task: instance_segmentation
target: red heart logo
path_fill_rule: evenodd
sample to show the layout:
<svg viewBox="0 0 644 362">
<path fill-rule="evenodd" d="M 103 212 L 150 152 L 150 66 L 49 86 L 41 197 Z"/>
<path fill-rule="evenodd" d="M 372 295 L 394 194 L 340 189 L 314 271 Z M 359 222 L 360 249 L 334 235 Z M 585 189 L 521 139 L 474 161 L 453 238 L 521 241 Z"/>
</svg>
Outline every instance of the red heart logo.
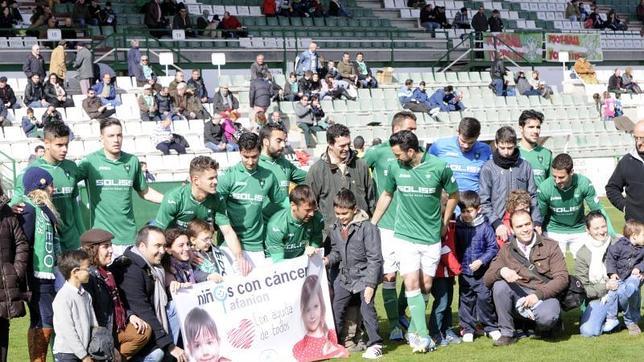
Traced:
<svg viewBox="0 0 644 362">
<path fill-rule="evenodd" d="M 239 327 L 231 329 L 227 332 L 227 338 L 229 342 L 234 348 L 243 349 L 247 349 L 251 348 L 254 338 L 255 334 L 254 325 L 250 320 L 246 319 L 242 319 L 239 324 Z"/>
</svg>

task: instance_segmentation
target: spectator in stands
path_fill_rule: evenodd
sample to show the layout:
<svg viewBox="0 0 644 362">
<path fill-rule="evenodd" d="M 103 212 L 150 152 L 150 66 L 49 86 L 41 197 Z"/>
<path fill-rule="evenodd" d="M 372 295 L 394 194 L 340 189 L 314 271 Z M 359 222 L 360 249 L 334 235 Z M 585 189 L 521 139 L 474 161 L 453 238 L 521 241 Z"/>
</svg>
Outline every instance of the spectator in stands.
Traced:
<svg viewBox="0 0 644 362">
<path fill-rule="evenodd" d="M 539 232 L 541 232 L 542 219 L 537 206 L 537 188 L 533 176 L 532 168 L 529 163 L 520 157 L 520 152 L 517 146 L 517 137 L 513 127 L 505 126 L 497 130 L 495 138 L 496 149 L 493 153 L 492 159 L 486 162 L 481 169 L 480 178 L 480 194 L 483 213 L 494 228 L 497 236 L 505 241 L 511 233 L 502 222 L 506 207 L 508 194 L 514 189 L 520 189 L 527 190 L 531 198 L 531 219 L 537 226 Z M 512 172 L 508 175 L 510 168 Z"/>
<path fill-rule="evenodd" d="M 140 62 L 135 69 L 135 75 L 138 88 L 146 84 L 155 77 L 155 75 L 152 69 L 149 65 L 149 59 L 147 55 L 140 55 Z"/>
<path fill-rule="evenodd" d="M 237 38 L 246 36 L 241 23 L 237 18 L 226 11 L 223 16 L 222 20 L 219 26 L 223 31 L 224 29 L 223 36 L 225 38 Z"/>
<path fill-rule="evenodd" d="M 185 80 L 183 71 L 179 70 L 177 70 L 175 74 L 175 78 L 170 83 L 168 87 L 171 95 L 174 96 L 176 93 L 176 89 L 179 83 L 185 83 Z"/>
<path fill-rule="evenodd" d="M 421 9 L 420 14 L 420 22 L 421 26 L 427 30 L 432 32 L 441 27 L 437 20 L 435 16 L 435 12 L 432 4 L 427 4 Z"/>
<path fill-rule="evenodd" d="M 356 150 L 358 159 L 359 158 L 363 158 L 363 157 L 365 153 L 365 141 L 363 137 L 359 135 L 354 138 L 353 142 L 353 146 L 354 150 Z"/>
<path fill-rule="evenodd" d="M 620 93 L 621 93 L 627 90 L 623 87 L 621 70 L 617 67 L 614 71 L 613 75 L 609 76 L 608 84 L 607 88 L 609 92 Z"/>
<path fill-rule="evenodd" d="M 72 18 L 75 24 L 76 25 L 81 28 L 85 28 L 87 21 L 92 17 L 89 11 L 89 7 L 85 4 L 85 0 L 76 0 L 73 6 L 72 14 Z"/>
<path fill-rule="evenodd" d="M 127 248 L 124 253 L 125 259 L 116 259 L 111 267 L 119 292 L 130 312 L 136 315 L 149 324 L 152 331 L 152 338 L 145 347 L 134 356 L 134 360 L 141 360 L 159 362 L 163 360 L 165 351 L 181 362 L 187 361 L 184 351 L 173 343 L 172 338 L 166 331 L 168 323 L 164 308 L 167 302 L 167 297 L 165 287 L 162 282 L 165 276 L 161 261 L 164 254 L 165 238 L 163 229 L 153 226 L 146 226 L 137 233 L 136 244 Z M 128 262 L 124 262 L 127 258 Z"/>
<path fill-rule="evenodd" d="M 44 126 L 42 120 L 35 117 L 34 115 L 34 111 L 30 106 L 26 111 L 26 115 L 22 117 L 21 126 L 26 136 L 32 138 L 43 138 L 43 133 L 42 129 Z"/>
<path fill-rule="evenodd" d="M 15 36 L 15 32 L 12 27 L 18 23 L 14 17 L 9 7 L 3 7 L 0 11 L 2 12 L 0 15 L 0 29 L 0 34 L 4 37 L 11 37 Z"/>
<path fill-rule="evenodd" d="M 268 121 L 269 124 L 273 123 L 282 125 L 284 128 L 288 129 L 288 128 L 285 123 L 282 119 L 282 115 L 279 111 L 275 111 L 271 113 L 271 117 Z"/>
<path fill-rule="evenodd" d="M 267 17 L 275 17 L 277 14 L 277 0 L 264 0 L 262 1 L 261 10 L 263 15 Z"/>
<path fill-rule="evenodd" d="M 44 85 L 44 92 L 45 100 L 51 105 L 57 107 L 73 107 L 74 103 L 71 97 L 67 95 L 65 90 L 55 73 L 50 73 L 48 81 Z"/>
<path fill-rule="evenodd" d="M 63 24 L 59 27 L 61 31 L 61 37 L 64 39 L 73 39 L 77 38 L 77 36 L 75 28 L 72 19 L 68 17 L 67 17 L 63 19 Z M 71 49 L 76 49 L 76 42 L 68 41 L 68 48 Z"/>
<path fill-rule="evenodd" d="M 607 19 L 605 23 L 605 27 L 615 31 L 626 31 L 627 29 L 627 25 L 620 20 L 617 14 L 614 9 L 612 9 L 608 12 L 607 17 Z"/>
<path fill-rule="evenodd" d="M 185 37 L 195 37 L 196 35 L 186 7 L 181 3 L 178 7 L 179 9 L 177 14 L 173 18 L 172 25 L 172 29 L 177 30 L 185 30 Z"/>
<path fill-rule="evenodd" d="M 187 87 L 186 83 L 181 83 L 177 85 L 176 94 L 172 97 L 174 106 L 175 113 L 189 120 L 194 119 L 200 119 L 204 120 L 209 118 L 210 116 L 203 106 L 201 102 Z"/>
<path fill-rule="evenodd" d="M 18 103 L 14 92 L 10 85 L 7 82 L 7 78 L 3 75 L 0 79 L 0 100 L 4 105 L 7 108 L 17 109 L 20 108 L 20 104 Z"/>
<path fill-rule="evenodd" d="M 33 74 L 27 83 L 23 96 L 25 105 L 29 107 L 35 108 L 39 108 L 46 107 L 49 105 L 45 98 L 45 94 L 43 85 L 41 82 L 41 77 L 37 74 Z"/>
<path fill-rule="evenodd" d="M 430 113 L 438 112 L 434 109 L 438 108 L 442 112 L 447 112 L 464 110 L 465 108 L 461 100 L 462 96 L 454 92 L 453 86 L 449 85 L 441 89 L 437 89 L 432 95 L 429 100 L 429 105 Z"/>
<path fill-rule="evenodd" d="M 329 3 L 329 7 L 327 12 L 327 16 L 342 17 L 351 17 L 350 13 L 347 9 L 340 1 L 341 0 L 331 0 Z"/>
<path fill-rule="evenodd" d="M 163 17 L 168 17 L 173 16 L 177 13 L 179 9 L 179 5 L 176 0 L 164 0 L 161 4 L 161 9 Z"/>
<path fill-rule="evenodd" d="M 638 6 L 636 8 L 636 16 L 639 22 L 644 22 L 644 0 L 640 0 L 640 2 Z"/>
<path fill-rule="evenodd" d="M 303 77 L 298 80 L 298 84 L 300 92 L 310 97 L 311 93 L 312 83 L 311 85 L 312 79 L 312 75 L 316 73 L 309 71 L 305 71 Z"/>
<path fill-rule="evenodd" d="M 427 94 L 425 81 L 420 81 L 418 86 L 413 92 L 410 101 L 404 104 L 403 107 L 412 111 L 415 112 L 429 113 L 431 108 L 429 100 L 430 96 Z"/>
<path fill-rule="evenodd" d="M 87 22 L 91 25 L 97 26 L 100 25 L 100 16 L 101 8 L 97 0 L 91 0 L 90 4 L 88 5 L 87 5 L 89 16 L 87 20 Z"/>
<path fill-rule="evenodd" d="M 448 21 L 446 17 L 445 11 L 445 7 L 443 6 L 436 6 L 434 10 L 435 12 L 435 16 L 436 20 L 439 24 L 441 29 L 450 29 L 453 27 L 452 26 Z"/>
<path fill-rule="evenodd" d="M 155 37 L 159 38 L 168 32 L 162 30 L 167 28 L 168 24 L 167 20 L 163 15 L 161 7 L 158 0 L 150 0 L 146 7 L 144 18 L 144 23 L 150 30 L 150 34 Z"/>
<path fill-rule="evenodd" d="M 371 68 L 368 66 L 364 60 L 364 53 L 360 52 L 356 54 L 356 59 L 355 64 L 356 68 L 357 80 L 358 84 L 363 88 L 377 88 L 378 84 L 376 80 L 373 76 Z"/>
<path fill-rule="evenodd" d="M 169 93 L 169 87 L 163 87 L 155 96 L 158 108 L 159 114 L 163 117 L 174 112 L 174 102 L 172 98 Z"/>
<path fill-rule="evenodd" d="M 51 122 L 63 122 L 63 119 L 61 113 L 54 106 L 50 105 L 51 106 L 48 106 L 46 111 L 42 116 L 42 121 L 43 127 L 46 126 Z"/>
<path fill-rule="evenodd" d="M 349 53 L 344 52 L 342 56 L 342 60 L 338 64 L 338 70 L 340 78 L 349 84 L 355 85 L 357 81 L 357 72 L 352 61 L 351 61 Z"/>
<path fill-rule="evenodd" d="M 146 182 L 155 182 L 156 180 L 156 178 L 154 174 L 150 171 L 149 170 L 146 162 L 141 161 L 139 164 L 141 171 L 144 175 L 146 180 Z"/>
<path fill-rule="evenodd" d="M 591 7 L 591 12 L 588 17 L 588 18 L 585 23 L 585 28 L 591 28 L 598 29 L 602 30 L 606 28 L 606 26 L 605 22 L 597 11 L 597 7 L 593 4 Z"/>
<path fill-rule="evenodd" d="M 39 145 L 34 148 L 34 153 L 29 156 L 28 163 L 30 164 L 34 161 L 44 156 L 45 152 L 45 149 L 43 145 Z M 32 112 L 33 114 L 33 109 Z"/>
<path fill-rule="evenodd" d="M 503 32 L 504 28 L 503 20 L 501 18 L 499 10 L 495 9 L 494 9 L 491 16 L 488 20 L 489 28 L 490 28 L 490 32 Z"/>
<path fill-rule="evenodd" d="M 549 99 L 552 95 L 554 93 L 551 87 L 547 85 L 543 82 L 540 79 L 540 75 L 539 71 L 533 69 L 532 73 L 532 77 L 530 81 L 531 86 L 539 92 L 539 95 L 547 99 Z"/>
<path fill-rule="evenodd" d="M 303 95 L 298 102 L 294 104 L 294 109 L 297 120 L 297 126 L 303 130 L 307 148 L 316 148 L 317 140 L 316 136 L 317 132 L 322 131 L 326 129 L 325 124 L 319 122 L 312 105 L 309 103 L 309 99 L 307 95 Z"/>
<path fill-rule="evenodd" d="M 339 78 L 339 74 L 334 62 L 333 61 L 329 61 L 327 62 L 326 63 L 326 67 L 322 68 L 319 73 L 322 79 L 326 78 L 326 75 L 332 75 L 333 78 L 337 79 Z"/>
<path fill-rule="evenodd" d="M 210 22 L 209 20 L 210 18 L 210 14 L 209 10 L 205 9 L 202 11 L 202 15 L 197 18 L 196 23 L 197 35 L 201 37 L 202 36 L 204 36 L 205 30 L 208 26 Z"/>
<path fill-rule="evenodd" d="M 155 140 L 157 144 L 156 149 L 160 151 L 165 155 L 169 155 L 171 150 L 175 150 L 179 154 L 186 154 L 186 148 L 179 140 L 174 131 L 172 124 L 172 120 L 170 118 L 166 118 L 158 123 L 155 129 Z"/>
<path fill-rule="evenodd" d="M 46 26 L 48 20 L 52 17 L 51 10 L 48 6 L 44 5 L 36 5 L 33 9 L 32 17 L 31 15 L 30 20 L 30 25 L 27 31 L 27 35 L 32 36 L 39 36 L 40 30 L 42 27 Z"/>
<path fill-rule="evenodd" d="M 346 88 L 342 85 L 343 81 L 339 81 L 333 78 L 328 74 L 322 85 L 322 90 L 320 93 L 320 97 L 323 98 L 329 97 L 332 99 L 339 99 L 343 96 L 349 100 L 355 101 L 356 97 L 351 95 Z"/>
<path fill-rule="evenodd" d="M 76 57 L 72 66 L 79 72 L 80 86 L 82 94 L 88 95 L 88 90 L 90 89 L 94 75 L 93 72 L 93 57 L 92 53 L 88 50 L 84 44 L 79 42 L 76 46 L 77 50 Z"/>
<path fill-rule="evenodd" d="M 160 116 L 157 105 L 156 98 L 153 93 L 152 87 L 147 84 L 143 88 L 143 93 L 138 98 L 138 103 L 140 111 L 140 117 L 142 121 L 152 121 L 156 122 L 160 121 Z"/>
<path fill-rule="evenodd" d="M 642 93 L 642 91 L 638 84 L 633 81 L 632 68 L 633 67 L 630 66 L 626 67 L 624 72 L 622 75 L 622 85 L 624 89 L 633 93 L 638 94 Z"/>
<path fill-rule="evenodd" d="M 309 45 L 307 50 L 301 53 L 298 58 L 296 65 L 296 75 L 301 76 L 308 70 L 314 73 L 318 73 L 318 72 L 321 67 L 319 56 L 317 52 L 317 43 L 312 41 Z"/>
<path fill-rule="evenodd" d="M 520 95 L 529 96 L 540 95 L 539 91 L 532 86 L 526 77 L 524 71 L 518 71 L 515 77 L 516 90 Z"/>
<path fill-rule="evenodd" d="M 509 244 L 501 248 L 498 254 L 491 263 L 484 276 L 485 285 L 492 290 L 499 328 L 502 336 L 494 342 L 494 346 L 503 346 L 516 343 L 515 330 L 515 319 L 524 318 L 535 322 L 537 331 L 544 336 L 561 326 L 560 318 L 561 308 L 557 297 L 566 290 L 569 278 L 564 257 L 556 242 L 540 235 L 534 231 L 534 224 L 530 214 L 525 211 L 516 211 L 511 217 L 511 222 L 515 237 Z M 536 277 L 535 272 L 544 277 Z M 523 261 L 516 256 L 528 259 Z"/>
<path fill-rule="evenodd" d="M 402 107 L 408 109 L 408 104 L 412 102 L 414 90 L 413 85 L 413 80 L 411 79 L 407 79 L 404 84 L 399 90 L 397 94 L 398 98 L 399 101 Z"/>
<path fill-rule="evenodd" d="M 580 21 L 581 17 L 581 14 L 580 9 L 577 3 L 577 0 L 571 0 L 573 1 L 569 1 L 566 7 L 565 12 L 565 18 L 569 20 L 570 21 L 575 22 Z"/>
<path fill-rule="evenodd" d="M 27 78 L 31 78 L 35 74 L 39 75 L 40 79 L 44 79 L 46 74 L 45 67 L 45 63 L 44 59 L 40 53 L 40 45 L 34 44 L 31 48 L 31 53 L 27 57 L 23 65 L 22 69 L 25 74 Z"/>
<path fill-rule="evenodd" d="M 49 73 L 57 76 L 59 83 L 63 84 L 66 76 L 67 66 L 66 67 L 65 51 L 67 44 L 65 40 L 61 40 L 56 48 L 51 52 L 50 62 Z"/>
<path fill-rule="evenodd" d="M 601 109 L 602 121 L 610 121 L 615 117 L 616 103 L 615 99 L 611 95 L 608 91 L 604 91 L 603 94 Z"/>
<path fill-rule="evenodd" d="M 206 27 L 206 28 L 204 32 L 204 36 L 210 38 L 221 38 L 222 36 L 219 26 L 220 22 L 219 15 L 215 14 L 210 21 Z"/>
<path fill-rule="evenodd" d="M 235 110 L 239 109 L 239 102 L 237 98 L 229 91 L 229 86 L 226 84 L 221 84 L 218 91 L 213 97 L 213 109 L 215 113 L 218 113 L 226 111 Z"/>
<path fill-rule="evenodd" d="M 262 78 L 257 78 L 250 83 L 249 98 L 251 111 L 251 121 L 254 121 L 254 114 L 260 111 L 265 112 L 270 105 L 272 100 L 275 95 L 272 83 L 270 79 L 270 74 L 267 74 L 267 76 Z"/>
<path fill-rule="evenodd" d="M 613 205 L 620 211 L 624 212 L 624 216 L 625 220 L 633 219 L 641 223 L 644 222 L 644 189 L 641 183 L 644 178 L 644 120 L 640 120 L 635 126 L 633 130 L 633 135 L 635 143 L 632 151 L 622 157 L 618 163 L 605 188 L 607 197 Z"/>
<path fill-rule="evenodd" d="M 291 72 L 288 77 L 283 88 L 282 99 L 291 102 L 297 101 L 305 94 L 301 91 L 300 86 L 295 73 Z"/>
<path fill-rule="evenodd" d="M 139 41 L 133 38 L 130 42 L 130 48 L 127 53 L 128 71 L 128 76 L 133 77 L 137 77 L 137 81 L 139 80 L 137 76 L 137 70 L 140 65 L 141 61 L 141 53 L 139 47 Z"/>
<path fill-rule="evenodd" d="M 484 59 L 484 54 L 482 50 L 483 46 L 482 42 L 483 40 L 483 33 L 488 31 L 489 26 L 488 21 L 485 15 L 485 10 L 482 4 L 478 10 L 476 14 L 472 18 L 472 27 L 476 33 L 475 34 L 475 48 L 477 49 L 475 55 L 476 59 Z"/>
<path fill-rule="evenodd" d="M 0 126 L 5 127 L 10 127 L 11 125 L 11 120 L 9 117 L 8 109 L 3 105 L 5 104 L 0 104 Z"/>
<path fill-rule="evenodd" d="M 229 152 L 238 151 L 239 149 L 237 144 L 233 142 L 229 142 L 225 135 L 224 125 L 222 123 L 222 117 L 220 113 L 215 112 L 210 121 L 207 121 L 204 126 L 204 146 L 214 152 Z"/>
<path fill-rule="evenodd" d="M 505 76 L 507 72 L 507 68 L 505 66 L 503 61 L 505 58 L 505 56 L 499 53 L 495 53 L 495 58 L 490 67 L 490 72 L 491 82 L 490 86 L 494 92 L 496 96 L 506 96 L 506 89 Z"/>
<path fill-rule="evenodd" d="M 453 21 L 452 26 L 456 29 L 469 29 L 471 28 L 470 24 L 470 20 L 468 16 L 468 10 L 466 7 L 462 7 L 459 12 L 457 12 Z"/>
<path fill-rule="evenodd" d="M 107 73 L 102 76 L 102 82 L 96 84 L 93 88 L 100 99 L 103 105 L 108 105 L 111 107 L 115 107 L 121 104 L 119 100 L 116 95 L 116 87 L 111 81 L 111 76 Z"/>
<path fill-rule="evenodd" d="M 192 91 L 197 98 L 199 98 L 202 103 L 206 103 L 209 101 L 208 94 L 205 84 L 201 76 L 201 72 L 197 69 L 193 69 L 191 73 L 191 79 L 188 80 L 187 85 Z"/>
<path fill-rule="evenodd" d="M 116 14 L 112 7 L 112 3 L 108 1 L 105 3 L 105 7 L 101 9 L 98 15 L 99 19 L 99 25 L 104 26 L 112 26 L 115 32 L 116 31 L 117 19 Z"/>
<path fill-rule="evenodd" d="M 255 59 L 255 62 L 251 65 L 250 69 L 251 77 L 251 81 L 259 77 L 264 78 L 266 77 L 266 74 L 270 73 L 268 66 L 264 61 L 264 55 L 262 54 L 258 54 Z"/>
<path fill-rule="evenodd" d="M 103 105 L 99 97 L 96 96 L 96 91 L 91 87 L 87 94 L 87 97 L 83 101 L 82 106 L 84 110 L 88 115 L 92 119 L 105 119 L 110 117 L 116 113 L 115 109 L 107 105 Z"/>
</svg>

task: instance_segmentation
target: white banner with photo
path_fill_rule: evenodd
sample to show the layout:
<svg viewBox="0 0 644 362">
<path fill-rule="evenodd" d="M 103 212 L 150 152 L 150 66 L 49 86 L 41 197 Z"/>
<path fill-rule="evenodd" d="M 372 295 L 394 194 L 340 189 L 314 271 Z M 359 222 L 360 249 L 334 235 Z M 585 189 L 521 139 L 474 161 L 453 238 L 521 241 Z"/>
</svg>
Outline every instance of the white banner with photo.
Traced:
<svg viewBox="0 0 644 362">
<path fill-rule="evenodd" d="M 196 284 L 190 288 L 180 290 L 174 297 L 181 324 L 184 347 L 191 361 L 309 361 L 347 356 L 346 350 L 337 344 L 326 274 L 321 257 L 317 254 L 310 258 L 305 256 L 288 260 L 255 270 L 247 277 L 227 276 L 222 283 L 206 282 Z"/>
</svg>

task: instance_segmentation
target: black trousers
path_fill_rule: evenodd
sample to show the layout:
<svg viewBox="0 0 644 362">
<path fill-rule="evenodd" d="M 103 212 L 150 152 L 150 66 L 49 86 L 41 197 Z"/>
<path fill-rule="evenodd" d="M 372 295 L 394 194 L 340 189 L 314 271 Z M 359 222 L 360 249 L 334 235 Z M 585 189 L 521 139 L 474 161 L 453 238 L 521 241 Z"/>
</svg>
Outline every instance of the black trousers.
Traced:
<svg viewBox="0 0 644 362">
<path fill-rule="evenodd" d="M 364 302 L 364 290 L 359 293 L 361 302 L 360 309 L 363 321 L 363 324 L 368 336 L 367 346 L 370 346 L 383 342 L 378 332 L 378 322 L 375 307 L 375 289 L 374 292 L 374 296 L 369 304 Z M 344 324 L 344 318 L 346 310 L 351 300 L 353 295 L 357 294 L 347 290 L 339 283 L 339 278 L 336 278 L 334 285 L 333 309 L 336 326 L 336 331 L 340 331 Z"/>
<path fill-rule="evenodd" d="M 4 318 L 0 318 L 0 362 L 6 362 L 8 357 L 9 332 L 9 326 L 10 328 L 9 320 Z"/>
</svg>

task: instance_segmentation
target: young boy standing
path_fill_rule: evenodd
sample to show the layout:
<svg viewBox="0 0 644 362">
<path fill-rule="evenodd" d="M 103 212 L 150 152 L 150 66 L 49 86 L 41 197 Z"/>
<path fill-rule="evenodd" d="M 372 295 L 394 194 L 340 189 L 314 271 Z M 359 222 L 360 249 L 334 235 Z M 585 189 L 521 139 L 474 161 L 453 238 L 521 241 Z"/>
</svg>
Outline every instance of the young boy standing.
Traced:
<svg viewBox="0 0 644 362">
<path fill-rule="evenodd" d="M 460 324 L 463 330 L 463 342 L 473 342 L 477 322 L 481 323 L 486 333 L 495 341 L 501 336 L 500 332 L 497 327 L 496 315 L 491 292 L 485 285 L 482 279 L 490 263 L 498 251 L 495 233 L 485 216 L 480 213 L 480 197 L 475 191 L 465 191 L 460 194 L 459 203 L 461 213 L 456 223 L 456 245 L 457 257 L 461 263 L 462 271 L 459 277 L 459 312 Z"/>
<path fill-rule="evenodd" d="M 53 347 L 53 352 L 56 361 L 76 361 L 89 362 L 93 361 L 88 352 L 91 336 L 91 329 L 98 325 L 93 309 L 91 296 L 80 285 L 88 282 L 90 276 L 89 272 L 90 262 L 88 254 L 80 249 L 63 252 L 58 261 L 58 268 L 67 281 L 58 292 L 53 302 L 53 323 L 56 336 Z"/>
<path fill-rule="evenodd" d="M 365 328 L 368 336 L 367 350 L 363 353 L 362 358 L 375 359 L 382 356 L 382 339 L 378 332 L 378 322 L 374 302 L 375 291 L 377 286 L 382 280 L 383 256 L 382 258 L 380 234 L 377 227 L 369 221 L 369 217 L 366 211 L 357 208 L 355 195 L 349 189 L 341 189 L 334 198 L 334 209 L 337 220 L 332 226 L 329 235 L 331 242 L 331 253 L 324 259 L 326 265 L 339 265 L 339 274 L 334 283 L 333 309 L 336 326 L 336 331 L 340 331 L 344 323 L 345 312 L 353 295 L 360 294 L 361 305 L 360 310 Z"/>
</svg>

